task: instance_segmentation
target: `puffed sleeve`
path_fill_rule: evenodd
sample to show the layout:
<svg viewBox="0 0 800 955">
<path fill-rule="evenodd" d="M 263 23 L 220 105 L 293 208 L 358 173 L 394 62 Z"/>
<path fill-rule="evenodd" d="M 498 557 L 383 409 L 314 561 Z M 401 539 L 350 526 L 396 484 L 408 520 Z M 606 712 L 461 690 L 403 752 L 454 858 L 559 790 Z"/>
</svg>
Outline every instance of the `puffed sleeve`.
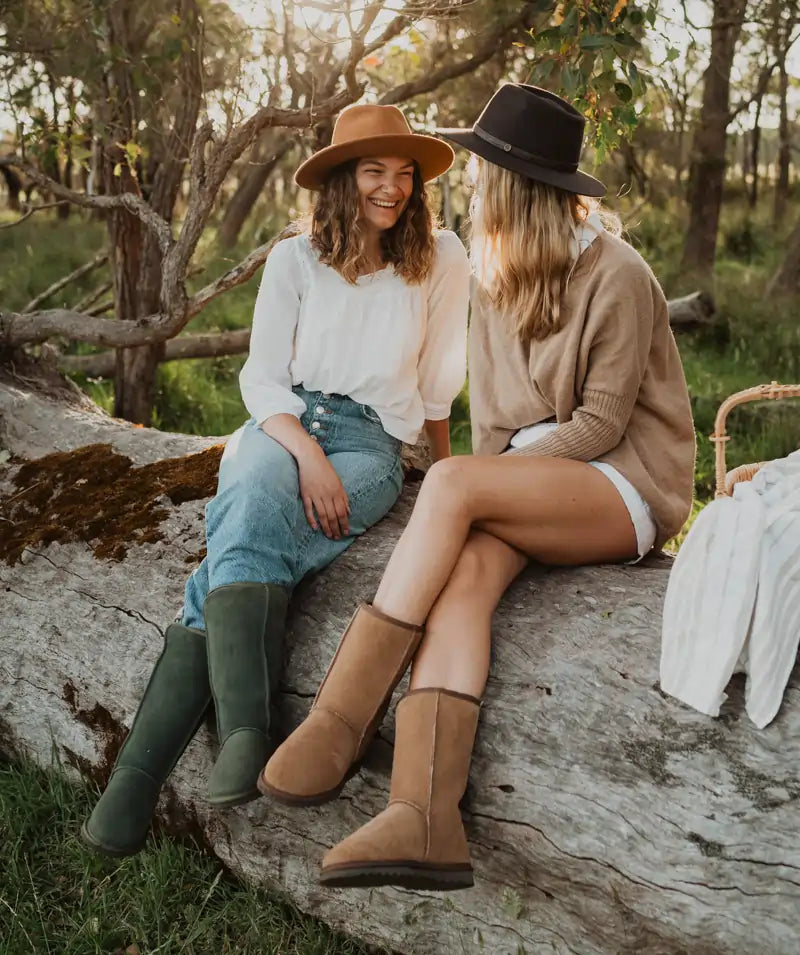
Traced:
<svg viewBox="0 0 800 955">
<path fill-rule="evenodd" d="M 437 232 L 437 256 L 433 271 L 428 281 L 428 318 L 426 332 L 418 364 L 419 387 L 427 420 L 442 420 L 449 416 L 452 403 L 462 387 L 466 377 L 466 354 L 467 322 L 469 303 L 470 265 L 465 249 L 456 235 L 448 231 Z"/>
<path fill-rule="evenodd" d="M 258 424 L 279 413 L 292 414 L 299 418 L 306 410 L 305 403 L 293 393 L 290 369 L 302 294 L 303 275 L 294 244 L 302 239 L 292 238 L 277 242 L 266 260 L 255 305 L 250 342 L 249 355 L 240 373 L 239 382 L 243 401 L 248 411 Z"/>
</svg>

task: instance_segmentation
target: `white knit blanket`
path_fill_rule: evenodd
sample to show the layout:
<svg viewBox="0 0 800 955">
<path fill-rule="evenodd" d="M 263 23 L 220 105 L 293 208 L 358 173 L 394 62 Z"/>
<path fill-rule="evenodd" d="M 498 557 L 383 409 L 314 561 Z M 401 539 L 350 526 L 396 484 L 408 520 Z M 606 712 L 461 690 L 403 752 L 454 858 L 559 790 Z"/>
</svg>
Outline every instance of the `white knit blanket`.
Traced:
<svg viewBox="0 0 800 955">
<path fill-rule="evenodd" d="M 702 712 L 715 717 L 726 697 L 724 690 L 734 672 L 746 672 L 746 710 L 756 727 L 763 728 L 776 716 L 798 652 L 800 640 L 800 450 L 764 466 L 751 481 L 737 484 L 732 497 L 716 499 L 699 514 L 680 550 L 668 582 L 663 616 L 660 676 L 662 690 Z"/>
</svg>

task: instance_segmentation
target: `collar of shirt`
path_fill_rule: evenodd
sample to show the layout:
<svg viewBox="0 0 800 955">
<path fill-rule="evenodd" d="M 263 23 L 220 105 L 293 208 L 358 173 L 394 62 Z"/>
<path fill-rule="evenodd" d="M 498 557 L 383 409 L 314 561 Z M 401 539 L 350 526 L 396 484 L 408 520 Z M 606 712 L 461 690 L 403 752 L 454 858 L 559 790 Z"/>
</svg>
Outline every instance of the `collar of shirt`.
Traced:
<svg viewBox="0 0 800 955">
<path fill-rule="evenodd" d="M 571 243 L 571 254 L 575 261 L 591 244 L 604 229 L 603 223 L 598 213 L 592 212 L 584 221 L 573 227 L 573 231 Z"/>
</svg>

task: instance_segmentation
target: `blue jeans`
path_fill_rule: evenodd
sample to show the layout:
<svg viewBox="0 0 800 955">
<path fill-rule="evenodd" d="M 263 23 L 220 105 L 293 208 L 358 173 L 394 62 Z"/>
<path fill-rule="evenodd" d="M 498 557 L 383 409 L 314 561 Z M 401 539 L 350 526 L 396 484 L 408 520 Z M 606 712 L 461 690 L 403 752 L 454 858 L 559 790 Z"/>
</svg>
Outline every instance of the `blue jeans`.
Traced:
<svg viewBox="0 0 800 955">
<path fill-rule="evenodd" d="M 306 403 L 307 410 L 300 420 L 305 430 L 319 442 L 341 479 L 350 504 L 349 536 L 332 541 L 319 529 L 315 531 L 308 524 L 300 497 L 297 461 L 283 446 L 263 432 L 252 419 L 229 438 L 220 465 L 217 494 L 206 506 L 207 556 L 187 581 L 182 619 L 183 625 L 204 630 L 203 603 L 209 591 L 227 584 L 242 582 L 274 583 L 291 589 L 308 574 L 324 568 L 391 509 L 402 489 L 401 442 L 385 432 L 375 411 L 342 395 L 326 395 L 297 388 L 293 389 Z"/>
</svg>

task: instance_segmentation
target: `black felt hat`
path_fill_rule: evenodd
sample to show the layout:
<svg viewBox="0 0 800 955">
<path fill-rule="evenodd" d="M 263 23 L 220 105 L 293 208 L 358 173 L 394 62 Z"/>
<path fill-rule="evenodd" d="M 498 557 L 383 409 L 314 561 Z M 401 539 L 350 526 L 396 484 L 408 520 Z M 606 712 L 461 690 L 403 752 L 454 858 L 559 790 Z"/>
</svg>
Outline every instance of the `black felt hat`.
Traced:
<svg viewBox="0 0 800 955">
<path fill-rule="evenodd" d="M 538 181 L 558 187 L 568 192 L 594 197 L 604 196 L 606 188 L 600 181 L 578 169 L 586 120 L 574 107 L 558 96 L 536 86 L 509 83 L 503 86 L 492 97 L 471 129 L 437 129 L 437 133 L 446 139 L 475 153 L 488 161 Z"/>
</svg>

